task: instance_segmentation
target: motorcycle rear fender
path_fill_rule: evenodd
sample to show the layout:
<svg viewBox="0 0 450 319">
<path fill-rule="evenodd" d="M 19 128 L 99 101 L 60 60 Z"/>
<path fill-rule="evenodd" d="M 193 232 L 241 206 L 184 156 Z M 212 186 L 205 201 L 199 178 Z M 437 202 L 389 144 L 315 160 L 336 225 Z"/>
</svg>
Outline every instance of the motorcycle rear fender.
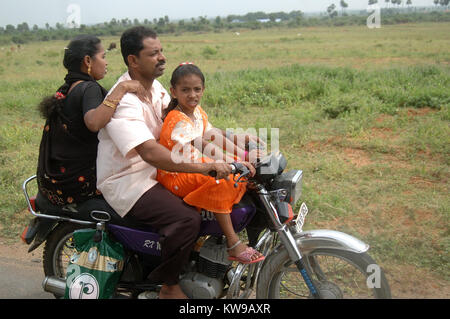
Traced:
<svg viewBox="0 0 450 319">
<path fill-rule="evenodd" d="M 21 236 L 22 241 L 26 243 L 28 246 L 33 241 L 36 235 L 38 228 L 38 220 L 39 219 L 35 218 L 31 220 L 28 225 L 24 230 Z"/>
<path fill-rule="evenodd" d="M 41 245 L 47 238 L 50 233 L 58 223 L 58 222 L 59 221 L 40 218 L 36 218 L 35 224 L 34 226 L 36 229 L 36 234 L 33 241 L 28 250 L 28 254 L 29 253 L 33 251 Z"/>
<path fill-rule="evenodd" d="M 339 231 L 329 230 L 309 230 L 293 235 L 301 252 L 307 252 L 318 249 L 336 249 L 359 253 L 363 253 L 369 250 L 369 245 L 352 236 Z"/>
</svg>

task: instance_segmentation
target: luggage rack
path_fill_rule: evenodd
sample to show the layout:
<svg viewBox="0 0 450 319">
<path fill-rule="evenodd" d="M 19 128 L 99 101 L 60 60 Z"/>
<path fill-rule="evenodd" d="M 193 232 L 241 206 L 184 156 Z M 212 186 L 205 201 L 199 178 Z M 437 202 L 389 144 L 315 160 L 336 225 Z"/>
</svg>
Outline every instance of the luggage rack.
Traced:
<svg viewBox="0 0 450 319">
<path fill-rule="evenodd" d="M 28 206 L 28 210 L 30 211 L 32 215 L 38 218 L 41 218 L 53 220 L 60 222 L 68 222 L 83 225 L 93 226 L 97 224 L 96 222 L 92 222 L 74 219 L 67 217 L 59 216 L 44 214 L 36 212 L 32 205 L 30 197 L 27 190 L 27 186 L 31 181 L 36 179 L 37 177 L 35 174 L 24 181 L 22 187 L 26 200 Z M 90 216 L 97 220 L 99 219 L 93 217 L 94 214 L 102 214 L 106 216 L 105 221 L 110 221 L 111 217 L 107 212 L 99 211 L 92 211 Z"/>
</svg>

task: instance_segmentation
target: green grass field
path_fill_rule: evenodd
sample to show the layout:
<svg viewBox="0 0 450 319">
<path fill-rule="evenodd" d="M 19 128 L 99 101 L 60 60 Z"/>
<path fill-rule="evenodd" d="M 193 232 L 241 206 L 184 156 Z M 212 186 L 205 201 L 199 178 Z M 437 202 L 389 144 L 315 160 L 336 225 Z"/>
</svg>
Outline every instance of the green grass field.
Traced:
<svg viewBox="0 0 450 319">
<path fill-rule="evenodd" d="M 171 71 L 182 61 L 193 61 L 205 71 L 207 80 L 205 97 L 202 104 L 214 125 L 223 128 L 280 128 L 280 148 L 289 159 L 289 168 L 304 169 L 303 201 L 311 208 L 305 229 L 328 228 L 347 232 L 371 244 L 370 252 L 387 272 L 394 297 L 420 297 L 450 298 L 449 237 L 450 82 L 450 23 L 396 25 L 373 29 L 362 27 L 279 29 L 222 33 L 173 35 L 161 37 L 168 61 L 168 72 L 160 79 L 167 88 Z M 53 93 L 62 82 L 65 72 L 61 62 L 66 41 L 27 44 L 13 53 L 8 46 L 0 49 L 0 237 L 16 240 L 30 216 L 26 211 L 21 185 L 25 178 L 35 173 L 38 149 L 43 124 L 36 107 L 42 97 Z M 125 69 L 119 50 L 108 52 L 109 72 L 102 84 L 109 89 Z M 118 38 L 105 38 L 102 43 L 118 42 Z"/>
</svg>

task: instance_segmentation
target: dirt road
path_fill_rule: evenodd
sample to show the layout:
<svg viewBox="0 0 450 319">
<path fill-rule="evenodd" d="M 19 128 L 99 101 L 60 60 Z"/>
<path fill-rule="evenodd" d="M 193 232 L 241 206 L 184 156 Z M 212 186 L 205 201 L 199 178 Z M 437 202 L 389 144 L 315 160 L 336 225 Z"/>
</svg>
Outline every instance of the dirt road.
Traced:
<svg viewBox="0 0 450 319">
<path fill-rule="evenodd" d="M 42 250 L 40 249 L 30 254 L 26 253 L 28 248 L 25 244 L 19 243 L 10 244 L 5 241 L 0 239 L 0 299 L 45 299 L 54 298 L 51 294 L 44 292 L 42 288 L 42 283 L 44 276 L 42 265 Z"/>
<path fill-rule="evenodd" d="M 44 292 L 41 285 L 44 278 L 42 266 L 42 246 L 31 253 L 27 253 L 28 247 L 19 240 L 12 242 L 8 240 L 0 238 L 0 299 L 53 299 L 53 295 Z M 450 299 L 450 287 L 447 281 L 433 276 L 426 270 L 417 268 L 412 265 L 386 265 L 387 276 L 393 298 L 422 299 L 436 298 L 439 299 Z"/>
</svg>

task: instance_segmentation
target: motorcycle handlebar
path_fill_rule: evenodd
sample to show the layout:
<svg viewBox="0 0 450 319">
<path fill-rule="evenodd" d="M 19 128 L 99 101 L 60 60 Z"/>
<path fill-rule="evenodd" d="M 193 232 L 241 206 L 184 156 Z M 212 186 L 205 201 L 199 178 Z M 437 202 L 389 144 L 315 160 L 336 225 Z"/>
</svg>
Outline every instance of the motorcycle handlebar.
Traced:
<svg viewBox="0 0 450 319">
<path fill-rule="evenodd" d="M 250 174 L 250 170 L 245 166 L 241 163 L 236 162 L 232 162 L 234 163 L 230 164 L 231 168 L 231 173 L 234 175 L 240 174 L 242 176 L 240 177 L 246 176 Z M 217 172 L 214 170 L 211 171 L 207 174 L 212 177 L 216 177 L 217 176 Z"/>
<path fill-rule="evenodd" d="M 235 162 L 231 164 L 232 168 L 232 174 L 238 174 L 246 176 L 247 175 L 251 172 L 250 171 L 246 166 L 241 163 L 237 162 Z"/>
</svg>

